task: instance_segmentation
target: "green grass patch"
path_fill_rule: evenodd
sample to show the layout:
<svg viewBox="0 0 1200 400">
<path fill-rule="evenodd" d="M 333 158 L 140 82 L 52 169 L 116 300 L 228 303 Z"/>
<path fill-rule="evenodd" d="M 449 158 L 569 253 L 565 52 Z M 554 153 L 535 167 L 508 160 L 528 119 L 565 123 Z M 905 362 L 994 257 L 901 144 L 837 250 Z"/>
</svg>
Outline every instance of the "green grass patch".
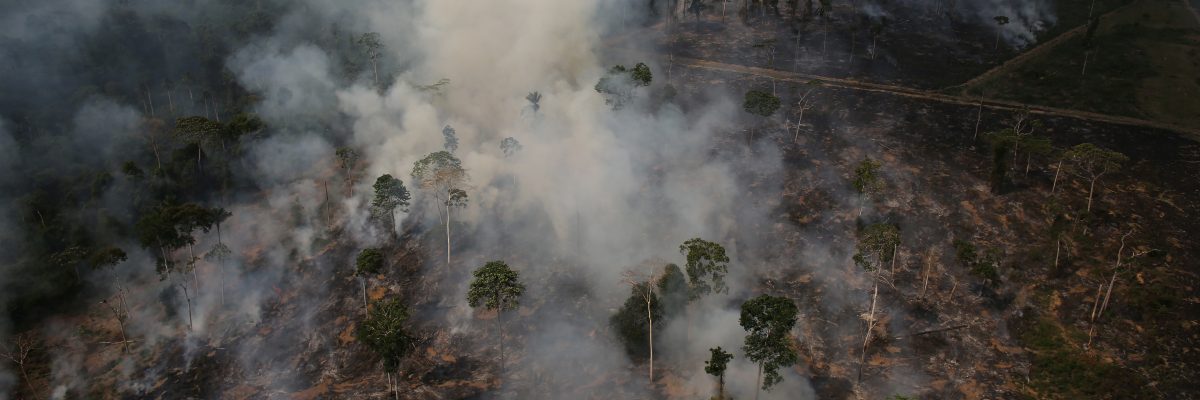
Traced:
<svg viewBox="0 0 1200 400">
<path fill-rule="evenodd" d="M 991 78 L 965 89 L 965 93 L 1041 105 L 1163 121 L 1187 126 L 1200 127 L 1200 80 L 1196 73 L 1200 68 L 1200 23 L 1182 2 L 1165 0 L 1143 0 L 1138 4 L 1128 7 L 1103 19 L 1097 29 L 1089 51 L 1083 34 L 1074 36 L 1052 48 Z"/>
<path fill-rule="evenodd" d="M 1030 374 L 1030 386 L 1038 398 L 1081 399 L 1108 398 L 1134 399 L 1152 397 L 1143 388 L 1146 384 L 1141 377 L 1122 367 L 1103 360 L 1097 354 L 1083 351 L 1081 345 L 1086 342 L 1086 334 L 1073 329 L 1063 327 L 1054 319 L 1029 313 L 1023 322 L 1019 337 L 1021 343 L 1032 351 Z"/>
</svg>

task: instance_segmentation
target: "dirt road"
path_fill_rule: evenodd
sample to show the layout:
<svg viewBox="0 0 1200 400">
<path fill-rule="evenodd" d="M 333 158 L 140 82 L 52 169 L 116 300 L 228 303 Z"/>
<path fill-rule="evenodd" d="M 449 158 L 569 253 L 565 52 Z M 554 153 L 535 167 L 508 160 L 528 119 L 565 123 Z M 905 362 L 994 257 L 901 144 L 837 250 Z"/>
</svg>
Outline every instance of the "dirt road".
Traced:
<svg viewBox="0 0 1200 400">
<path fill-rule="evenodd" d="M 753 75 L 787 82 L 806 83 L 815 83 L 823 86 L 884 93 L 911 98 L 955 104 L 977 106 L 982 102 L 983 107 L 1001 110 L 1018 110 L 1027 106 L 1031 113 L 1131 126 L 1167 130 L 1183 134 L 1193 140 L 1200 140 L 1200 129 L 1196 129 L 1162 122 L 1067 109 L 1026 104 L 1006 100 L 982 99 L 891 85 L 785 71 L 682 57 L 674 57 L 674 63 L 689 67 Z"/>
</svg>

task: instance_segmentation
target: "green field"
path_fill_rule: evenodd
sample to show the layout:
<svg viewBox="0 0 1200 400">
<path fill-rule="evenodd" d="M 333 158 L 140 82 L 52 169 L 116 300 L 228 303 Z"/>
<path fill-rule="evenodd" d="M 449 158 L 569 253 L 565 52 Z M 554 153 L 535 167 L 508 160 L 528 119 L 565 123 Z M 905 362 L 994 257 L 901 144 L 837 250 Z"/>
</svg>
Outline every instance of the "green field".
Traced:
<svg viewBox="0 0 1200 400">
<path fill-rule="evenodd" d="M 1200 127 L 1200 22 L 1186 3 L 1178 0 L 1141 0 L 1135 4 L 1104 16 L 1095 31 L 1090 49 L 1085 44 L 1085 34 L 1078 34 L 1050 49 L 985 80 L 976 83 L 965 89 L 967 94 L 1014 100 L 1027 103 L 1148 119 L 1192 127 Z"/>
</svg>

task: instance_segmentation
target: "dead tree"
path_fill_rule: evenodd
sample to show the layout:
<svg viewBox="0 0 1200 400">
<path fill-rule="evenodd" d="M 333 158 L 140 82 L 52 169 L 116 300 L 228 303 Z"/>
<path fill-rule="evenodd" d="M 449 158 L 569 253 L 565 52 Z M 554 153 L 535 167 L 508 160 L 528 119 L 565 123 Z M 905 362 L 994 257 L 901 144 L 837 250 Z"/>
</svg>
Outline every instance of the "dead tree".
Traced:
<svg viewBox="0 0 1200 400">
<path fill-rule="evenodd" d="M 1092 343 L 1097 320 L 1101 318 L 1110 301 L 1112 293 L 1118 274 L 1122 271 L 1122 267 L 1126 265 L 1130 261 L 1150 253 L 1150 250 L 1136 251 L 1132 252 L 1127 258 L 1123 258 L 1127 238 L 1134 233 L 1135 228 L 1132 228 L 1122 236 L 1120 240 L 1120 245 L 1110 279 L 1104 293 L 1103 299 L 1101 302 L 1098 289 L 1096 301 L 1093 308 L 1088 335 L 1088 342 L 1085 346 L 1085 350 L 1091 348 Z M 1103 283 L 1099 287 L 1104 288 Z M 1098 310 L 1095 305 L 1099 306 Z"/>
<path fill-rule="evenodd" d="M 4 343 L 0 347 L 0 356 L 8 360 L 17 367 L 24 381 L 31 393 L 35 391 L 33 384 L 28 372 L 33 357 L 34 352 L 40 348 L 40 343 L 36 335 L 28 331 L 13 336 L 8 342 Z"/>
<path fill-rule="evenodd" d="M 651 273 L 647 275 L 632 270 L 628 270 L 622 273 L 622 282 L 631 286 L 636 295 L 643 299 L 646 304 L 647 316 L 647 320 L 649 324 L 649 337 L 648 341 L 649 351 L 649 379 L 651 383 L 654 382 L 654 357 L 653 334 L 653 304 L 656 303 L 656 294 L 654 293 L 655 279 L 654 269 L 651 267 Z"/>
<path fill-rule="evenodd" d="M 814 89 L 810 89 L 804 93 L 796 103 L 796 110 L 798 110 L 798 119 L 796 123 L 796 131 L 794 137 L 794 142 L 798 142 L 798 138 L 800 133 L 800 127 L 805 111 L 814 107 L 813 100 L 810 96 Z"/>
</svg>

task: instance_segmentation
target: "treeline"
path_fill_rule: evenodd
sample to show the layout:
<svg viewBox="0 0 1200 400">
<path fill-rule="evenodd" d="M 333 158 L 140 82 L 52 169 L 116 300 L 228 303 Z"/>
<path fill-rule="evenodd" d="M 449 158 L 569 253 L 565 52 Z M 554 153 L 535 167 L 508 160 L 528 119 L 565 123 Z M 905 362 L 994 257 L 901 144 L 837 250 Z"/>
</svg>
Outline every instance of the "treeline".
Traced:
<svg viewBox="0 0 1200 400">
<path fill-rule="evenodd" d="M 160 273 L 192 263 L 197 256 L 175 259 L 170 253 L 194 242 L 193 233 L 213 228 L 228 214 L 223 209 L 240 193 L 258 191 L 258 183 L 241 172 L 253 169 L 243 160 L 248 149 L 271 132 L 251 110 L 259 96 L 241 85 L 227 65 L 230 56 L 254 36 L 271 33 L 286 10 L 273 2 L 223 2 L 218 8 L 198 9 L 196 5 L 176 5 L 174 13 L 133 1 L 119 2 L 103 12 L 96 27 L 87 33 L 71 32 L 70 48 L 37 48 L 44 39 L 35 34 L 2 42 L 12 53 L 29 55 L 10 62 L 17 73 L 1 79 L 7 88 L 0 95 L 1 126 L 12 138 L 19 158 L 0 185 L 0 208 L 12 223 L 0 235 L 8 249 L 0 253 L 4 274 L 0 308 L 17 322 L 16 331 L 68 302 L 86 287 L 90 271 L 114 265 L 127 258 L 135 245 L 157 258 Z M 378 48 L 363 45 L 362 36 L 333 26 L 311 32 L 309 40 L 334 55 L 343 79 L 355 81 L 379 59 Z M 107 101 L 139 111 L 135 121 L 121 128 L 106 115 L 81 117 L 80 110 L 98 101 Z M 336 121 L 320 121 L 322 130 L 333 130 Z M 29 79 L 33 76 L 53 75 L 52 79 Z M 64 34 L 47 30 L 44 35 Z"/>
</svg>

